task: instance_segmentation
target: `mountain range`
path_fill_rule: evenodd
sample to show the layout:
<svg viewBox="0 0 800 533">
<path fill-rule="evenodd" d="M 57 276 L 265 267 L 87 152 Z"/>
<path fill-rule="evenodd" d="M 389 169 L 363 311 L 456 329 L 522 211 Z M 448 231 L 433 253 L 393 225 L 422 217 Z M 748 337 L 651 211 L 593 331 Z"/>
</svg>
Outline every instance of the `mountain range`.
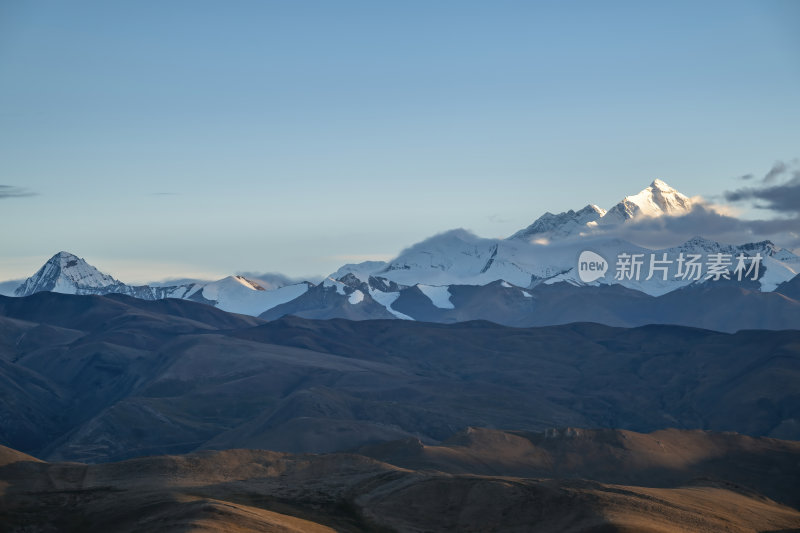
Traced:
<svg viewBox="0 0 800 533">
<path fill-rule="evenodd" d="M 534 302 L 532 316 L 584 314 L 636 321 L 669 311 L 668 303 L 686 305 L 673 313 L 690 322 L 790 323 L 800 289 L 794 279 L 769 293 L 737 283 L 699 284 L 655 296 L 617 285 L 576 286 L 563 282 L 523 289 L 504 282 L 455 286 L 416 285 L 401 290 L 391 308 L 418 314 L 419 319 L 315 320 L 286 315 L 272 320 L 226 312 L 201 299 L 139 297 L 128 294 L 63 294 L 47 290 L 0 301 L 0 530 L 18 533 L 33 531 L 281 531 L 358 531 L 418 533 L 428 531 L 646 532 L 795 531 L 800 527 L 800 402 L 800 331 L 741 328 L 735 334 L 670 324 L 620 328 L 585 322 L 543 327 L 509 327 L 486 321 L 461 321 L 466 308 L 517 317 L 519 302 Z M 388 311 L 369 295 L 396 291 L 394 282 L 372 277 L 365 283 L 349 272 L 272 309 L 303 301 L 310 312 L 345 313 Z M 82 276 L 73 273 L 74 281 L 93 280 L 121 290 L 119 282 L 91 271 Z M 67 270 L 84 267 L 65 253 L 58 258 Z M 235 282 L 260 294 L 254 279 Z"/>
<path fill-rule="evenodd" d="M 645 432 L 670 427 L 724 431 L 791 439 L 800 439 L 798 408 L 798 331 L 747 330 L 732 334 L 679 326 L 618 328 L 586 323 L 530 328 L 514 328 L 478 321 L 443 324 L 398 320 L 309 320 L 290 316 L 271 321 L 225 312 L 200 303 L 176 299 L 149 301 L 119 294 L 81 296 L 44 292 L 25 297 L 0 299 L 0 443 L 49 460 L 109 461 L 144 455 L 242 447 L 292 452 L 336 452 L 375 442 L 411 438 L 435 445 L 468 426 L 537 431 L 559 426 L 619 428 Z"/>
<path fill-rule="evenodd" d="M 679 326 L 611 327 L 586 323 L 517 329 L 481 321 L 443 324 L 404 320 L 312 320 L 290 317 L 267 321 L 183 299 L 146 300 L 122 294 L 72 295 L 43 291 L 25 297 L 0 297 L 0 529 L 7 531 L 375 531 L 575 531 L 711 532 L 793 531 L 800 527 L 800 428 L 798 331 L 743 330 L 733 334 Z"/>
<path fill-rule="evenodd" d="M 800 257 L 768 241 L 729 245 L 695 236 L 677 247 L 653 250 L 629 242 L 616 235 L 628 225 L 651 218 L 687 216 L 696 202 L 657 179 L 639 193 L 627 197 L 606 211 L 594 205 L 557 214 L 546 213 L 527 227 L 504 239 L 483 239 L 463 230 L 451 230 L 413 245 L 389 262 L 374 261 L 345 265 L 319 283 L 289 281 L 266 283 L 238 275 L 211 282 L 189 281 L 172 284 L 128 285 L 96 269 L 84 260 L 68 252 L 60 252 L 13 290 L 13 295 L 22 297 L 45 291 L 84 295 L 122 294 L 146 300 L 181 298 L 211 305 L 226 311 L 272 319 L 291 314 L 308 318 L 397 319 L 449 322 L 480 319 L 516 326 L 548 325 L 588 320 L 615 326 L 632 326 L 654 323 L 692 325 L 725 331 L 749 328 L 782 329 L 800 327 L 800 304 L 798 300 Z M 706 261 L 718 254 L 728 258 L 721 280 L 682 276 L 678 259 L 695 255 Z M 591 250 L 605 261 L 608 272 L 598 279 L 584 283 L 578 271 L 578 257 L 583 250 Z M 642 254 L 641 274 L 635 277 L 614 275 L 622 255 Z M 739 280 L 734 270 L 737 257 L 759 262 L 758 272 Z M 662 259 L 668 259 L 663 271 L 651 270 Z"/>
</svg>

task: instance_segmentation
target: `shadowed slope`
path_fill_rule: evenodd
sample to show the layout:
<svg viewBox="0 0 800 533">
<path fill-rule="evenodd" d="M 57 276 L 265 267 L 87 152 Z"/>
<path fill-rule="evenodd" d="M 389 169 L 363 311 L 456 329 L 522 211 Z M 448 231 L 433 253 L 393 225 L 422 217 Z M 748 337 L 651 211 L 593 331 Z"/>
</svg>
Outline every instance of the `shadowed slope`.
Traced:
<svg viewBox="0 0 800 533">
<path fill-rule="evenodd" d="M 568 428 L 537 433 L 500 431 L 481 428 L 469 428 L 439 445 L 425 445 L 415 440 L 394 441 L 359 448 L 359 453 L 406 468 L 439 471 L 455 474 L 469 473 L 481 475 L 587 479 L 609 483 L 655 487 L 674 487 L 704 481 L 725 481 L 768 496 L 789 505 L 800 507 L 800 471 L 796 462 L 800 456 L 800 442 L 751 437 L 737 434 L 669 429 L 646 434 L 621 430 Z"/>
<path fill-rule="evenodd" d="M 8 423 L 0 425 L 0 443 L 49 459 L 99 462 L 152 454 L 183 453 L 206 448 L 262 447 L 294 452 L 332 452 L 381 441 L 414 438 L 432 445 L 469 426 L 537 431 L 560 426 L 620 428 L 643 432 L 669 427 L 727 430 L 779 438 L 800 438 L 800 343 L 797 331 L 744 331 L 731 334 L 670 325 L 623 329 L 585 323 L 541 328 L 510 328 L 482 321 L 448 325 L 394 320 L 367 321 L 286 319 L 266 323 L 185 301 L 142 302 L 123 297 L 85 297 L 44 293 L 25 298 L 0 300 L 0 416 Z"/>
<path fill-rule="evenodd" d="M 234 450 L 143 458 L 107 464 L 43 463 L 21 456 L 0 467 L 0 522 L 12 533 L 33 530 L 43 526 L 87 532 L 113 531 L 327 531 L 420 532 L 424 531 L 649 532 L 787 531 L 800 527 L 800 512 L 762 496 L 751 488 L 728 481 L 726 475 L 736 475 L 741 463 L 718 451 L 746 449 L 763 462 L 775 453 L 791 455 L 786 474 L 797 476 L 798 444 L 765 439 L 752 440 L 738 435 L 672 431 L 646 435 L 624 432 L 571 430 L 567 433 L 540 437 L 558 442 L 548 446 L 515 434 L 475 429 L 452 438 L 453 444 L 428 449 L 427 459 L 459 473 L 403 468 L 354 454 L 300 455 L 250 450 Z M 568 464 L 574 479 L 537 479 L 524 475 L 534 463 L 552 475 L 554 468 L 533 455 L 519 462 L 523 448 L 540 447 L 550 454 L 561 444 L 573 450 L 594 450 L 594 454 Z M 667 471 L 679 471 L 700 456 L 717 456 L 719 478 L 682 481 L 661 475 L 658 487 L 647 486 L 655 464 Z M 628 476 L 644 482 L 620 484 L 591 480 L 592 461 L 614 458 L 613 449 L 626 449 L 634 460 L 616 457 Z M 676 458 L 652 445 L 655 441 L 667 447 L 689 442 L 689 450 Z M 794 499 L 796 487 L 774 488 L 778 500 Z M 506 475 L 487 475 L 483 472 L 491 462 L 506 471 Z M 762 486 L 768 486 L 769 471 L 752 472 Z M 438 453 L 447 448 L 460 457 L 455 463 Z M 582 440 L 581 446 L 569 446 L 568 439 Z M 14 453 L 0 448 L 0 457 Z M 619 439 L 633 443 L 619 447 Z"/>
</svg>

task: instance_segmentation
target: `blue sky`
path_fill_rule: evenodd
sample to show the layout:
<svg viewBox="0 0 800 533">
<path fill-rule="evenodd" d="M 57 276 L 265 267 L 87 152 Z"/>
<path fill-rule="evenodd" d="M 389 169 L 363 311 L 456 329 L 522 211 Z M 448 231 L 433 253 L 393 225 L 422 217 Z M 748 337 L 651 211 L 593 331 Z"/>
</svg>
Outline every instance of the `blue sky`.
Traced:
<svg viewBox="0 0 800 533">
<path fill-rule="evenodd" d="M 722 192 L 739 187 L 738 175 L 764 175 L 775 161 L 800 157 L 800 31 L 800 3 L 792 1 L 724 2 L 203 2 L 45 2 L 0 3 L 0 184 L 32 196 L 0 195 L 0 280 L 28 276 L 53 253 L 67 249 L 125 281 L 140 282 L 171 276 L 220 276 L 239 271 L 279 271 L 298 276 L 329 273 L 345 262 L 387 257 L 434 233 L 461 226 L 487 237 L 507 236 L 548 210 L 556 212 L 593 203 L 607 207 L 660 177 L 686 194 L 722 200 Z"/>
</svg>

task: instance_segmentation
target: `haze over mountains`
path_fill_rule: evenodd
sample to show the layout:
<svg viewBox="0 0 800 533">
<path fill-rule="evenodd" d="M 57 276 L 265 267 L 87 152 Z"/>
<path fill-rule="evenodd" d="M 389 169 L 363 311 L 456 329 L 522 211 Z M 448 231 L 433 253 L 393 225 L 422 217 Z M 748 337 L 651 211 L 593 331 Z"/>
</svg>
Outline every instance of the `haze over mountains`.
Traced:
<svg viewBox="0 0 800 533">
<path fill-rule="evenodd" d="M 606 210 L 593 205 L 555 215 L 547 213 L 507 239 L 483 239 L 462 230 L 448 231 L 411 246 L 390 262 L 373 261 L 343 266 L 318 284 L 277 279 L 264 283 L 242 276 L 230 276 L 214 282 L 189 281 L 173 284 L 130 286 L 98 270 L 70 252 L 60 252 L 12 291 L 16 297 L 47 291 L 84 295 L 123 294 L 147 300 L 178 298 L 209 304 L 223 310 L 271 319 L 291 314 L 309 318 L 394 319 L 451 322 L 480 319 L 515 326 L 550 325 L 589 320 L 615 326 L 634 326 L 654 323 L 689 325 L 727 331 L 749 328 L 780 329 L 800 327 L 800 306 L 796 297 L 800 257 L 768 241 L 728 245 L 697 237 L 671 248 L 652 250 L 628 242 L 618 236 L 629 225 L 660 218 L 688 216 L 697 205 L 695 201 L 656 179 L 651 185 Z M 710 280 L 706 275 L 688 276 L 678 259 L 695 255 L 705 262 L 716 256 L 728 258 L 721 278 Z M 578 270 L 578 255 L 585 249 L 599 254 L 607 263 L 608 272 L 598 280 L 587 283 L 581 280 Z M 641 270 L 637 276 L 614 275 L 621 254 L 642 254 Z M 759 262 L 757 271 L 739 280 L 735 268 L 738 257 Z M 651 267 L 667 258 L 663 272 Z"/>
</svg>

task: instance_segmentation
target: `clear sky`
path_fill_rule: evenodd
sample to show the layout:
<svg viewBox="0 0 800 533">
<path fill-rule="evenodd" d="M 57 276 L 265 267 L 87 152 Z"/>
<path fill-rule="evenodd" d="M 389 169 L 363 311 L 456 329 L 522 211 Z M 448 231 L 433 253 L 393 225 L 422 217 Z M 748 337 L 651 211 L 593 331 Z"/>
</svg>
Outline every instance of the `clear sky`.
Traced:
<svg viewBox="0 0 800 533">
<path fill-rule="evenodd" d="M 410 244 L 443 230 L 462 226 L 486 237 L 507 236 L 548 210 L 556 212 L 595 203 L 606 208 L 659 177 L 689 195 L 717 196 L 737 186 L 737 176 L 766 173 L 776 160 L 800 157 L 800 1 L 709 2 L 351 1 L 96 1 L 0 2 L 0 280 L 29 276 L 56 251 L 68 250 L 128 283 L 174 276 L 220 277 L 238 271 L 278 271 L 297 276 L 329 273 L 343 263 L 392 256 Z"/>
</svg>

